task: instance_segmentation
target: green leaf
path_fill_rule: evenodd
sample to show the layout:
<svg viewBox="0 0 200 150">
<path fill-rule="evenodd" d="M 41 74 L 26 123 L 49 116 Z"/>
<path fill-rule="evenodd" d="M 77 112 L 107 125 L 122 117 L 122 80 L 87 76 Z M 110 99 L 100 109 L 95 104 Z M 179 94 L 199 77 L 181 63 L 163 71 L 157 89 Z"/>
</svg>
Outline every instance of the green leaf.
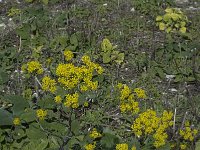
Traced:
<svg viewBox="0 0 200 150">
<path fill-rule="evenodd" d="M 74 46 L 78 46 L 78 40 L 76 34 L 72 34 L 74 35 L 71 35 L 70 39 L 70 43 L 74 45 Z"/>
<path fill-rule="evenodd" d="M 22 114 L 21 113 L 20 119 L 26 121 L 27 122 L 31 122 L 35 120 L 36 119 L 36 115 L 35 111 L 31 110 L 27 112 L 26 112 Z"/>
<path fill-rule="evenodd" d="M 45 147 L 47 147 L 49 142 L 47 141 L 49 140 L 43 139 L 40 138 L 38 141 L 38 139 L 36 140 L 32 140 L 32 138 L 29 144 L 28 142 L 28 144 L 24 146 L 22 150 L 29 150 L 34 148 L 34 150 L 43 150 L 47 148 Z"/>
<path fill-rule="evenodd" d="M 166 26 L 165 23 L 161 22 L 160 24 L 159 22 L 159 30 L 165 30 Z"/>
<path fill-rule="evenodd" d="M 108 128 L 104 128 L 103 134 L 105 135 L 101 138 L 101 141 L 100 141 L 102 145 L 106 148 L 114 148 L 117 143 L 119 143 L 119 139 L 113 131 Z"/>
<path fill-rule="evenodd" d="M 157 16 L 156 19 L 156 21 L 161 21 L 162 20 L 162 16 Z"/>
<path fill-rule="evenodd" d="M 200 141 L 199 139 L 196 143 L 195 150 L 200 150 Z"/>
<path fill-rule="evenodd" d="M 71 130 L 75 135 L 79 135 L 78 134 L 80 130 L 80 122 L 76 119 L 77 120 L 73 120 L 71 124 Z"/>
<path fill-rule="evenodd" d="M 101 144 L 107 148 L 111 148 L 115 146 L 118 142 L 119 139 L 114 135 L 109 133 L 104 133 L 104 136 L 102 137 L 100 143 L 101 141 Z"/>
<path fill-rule="evenodd" d="M 108 39 L 103 39 L 103 42 L 101 44 L 101 48 L 103 52 L 111 52 L 113 49 L 113 47 L 111 43 Z"/>
<path fill-rule="evenodd" d="M 79 144 L 79 142 L 76 138 L 76 137 L 73 136 L 69 141 L 66 146 L 67 149 L 70 149 L 74 146 L 72 145 Z"/>
<path fill-rule="evenodd" d="M 34 1 L 32 0 L 25 0 L 25 1 L 30 3 Z"/>
<path fill-rule="evenodd" d="M 46 137 L 46 136 L 45 132 L 41 130 L 38 124 L 34 123 L 33 125 L 33 122 L 27 130 L 26 128 L 26 133 L 28 137 L 28 138 L 32 140 L 33 139 L 37 140 L 38 139 L 45 139 Z"/>
<path fill-rule="evenodd" d="M 0 71 L 0 85 L 5 83 L 9 80 L 8 75 L 5 71 L 1 70 Z"/>
<path fill-rule="evenodd" d="M 13 124 L 13 120 L 12 115 L 11 113 L 3 109 L 0 109 L 0 125 L 12 125 Z"/>
<path fill-rule="evenodd" d="M 18 116 L 22 113 L 25 111 L 23 110 L 29 106 L 29 105 L 27 101 L 28 100 L 25 100 L 22 96 L 16 95 L 8 95 L 3 98 L 14 105 L 12 108 L 13 114 L 17 116 Z"/>
<path fill-rule="evenodd" d="M 124 60 L 124 53 L 119 53 L 116 60 L 114 61 L 118 64 L 121 64 Z"/>
<path fill-rule="evenodd" d="M 23 129 L 16 129 L 14 132 L 13 136 L 15 140 L 16 139 L 17 140 L 22 138 L 23 137 L 27 136 L 26 135 Z"/>
<path fill-rule="evenodd" d="M 111 60 L 111 56 L 110 52 L 105 52 L 107 53 L 103 53 L 103 63 L 109 63 Z"/>
<path fill-rule="evenodd" d="M 50 0 L 42 0 L 43 4 L 47 5 L 49 1 Z"/>
</svg>

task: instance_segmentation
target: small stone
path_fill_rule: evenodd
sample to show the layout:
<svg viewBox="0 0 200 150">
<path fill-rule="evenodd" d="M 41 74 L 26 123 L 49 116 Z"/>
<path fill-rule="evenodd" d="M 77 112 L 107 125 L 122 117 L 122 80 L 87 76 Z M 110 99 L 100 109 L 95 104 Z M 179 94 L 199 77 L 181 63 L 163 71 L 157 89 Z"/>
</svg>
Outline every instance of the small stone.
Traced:
<svg viewBox="0 0 200 150">
<path fill-rule="evenodd" d="M 189 0 L 175 0 L 176 3 L 180 4 L 189 3 Z"/>
</svg>

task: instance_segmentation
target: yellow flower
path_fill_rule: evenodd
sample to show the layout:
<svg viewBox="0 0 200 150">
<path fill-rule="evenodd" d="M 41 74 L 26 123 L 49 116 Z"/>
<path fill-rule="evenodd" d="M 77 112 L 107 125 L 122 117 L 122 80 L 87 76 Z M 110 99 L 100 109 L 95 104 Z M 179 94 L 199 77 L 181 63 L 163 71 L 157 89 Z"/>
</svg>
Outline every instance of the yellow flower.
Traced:
<svg viewBox="0 0 200 150">
<path fill-rule="evenodd" d="M 130 149 L 132 150 L 136 150 L 136 147 L 134 146 Z"/>
<path fill-rule="evenodd" d="M 128 96 L 132 93 L 131 92 L 130 88 L 126 85 L 124 85 L 123 88 L 120 93 L 121 93 L 120 100 L 124 100 L 125 98 L 130 97 Z"/>
<path fill-rule="evenodd" d="M 70 50 L 66 50 L 65 49 L 64 54 L 66 61 L 70 61 L 74 56 L 74 55 Z"/>
<path fill-rule="evenodd" d="M 45 91 L 49 91 L 53 93 L 56 91 L 56 81 L 55 80 L 50 78 L 51 77 L 45 76 L 42 80 L 42 89 Z"/>
<path fill-rule="evenodd" d="M 187 148 L 186 144 L 181 144 L 180 147 L 181 150 L 185 150 Z"/>
<path fill-rule="evenodd" d="M 121 89 L 123 86 L 123 84 L 122 83 L 118 83 L 117 86 L 117 88 Z"/>
<path fill-rule="evenodd" d="M 88 107 L 89 105 L 89 103 L 88 102 L 84 102 L 84 107 Z"/>
<path fill-rule="evenodd" d="M 27 69 L 28 73 L 33 73 L 42 74 L 43 72 L 42 65 L 37 61 L 31 61 L 27 63 Z"/>
<path fill-rule="evenodd" d="M 190 127 L 190 125 L 188 121 L 186 121 L 184 130 L 180 130 L 179 133 L 181 137 L 185 140 L 193 141 L 195 136 L 196 136 L 196 135 L 198 131 L 195 129 L 192 130 Z"/>
<path fill-rule="evenodd" d="M 140 88 L 135 88 L 134 91 L 136 94 L 138 98 L 146 98 L 147 97 L 144 90 Z"/>
<path fill-rule="evenodd" d="M 81 91 L 84 92 L 88 90 L 88 86 L 84 85 L 81 85 L 80 88 Z"/>
<path fill-rule="evenodd" d="M 37 116 L 40 120 L 44 120 L 44 119 L 47 115 L 47 111 L 42 109 L 38 109 L 36 112 Z"/>
<path fill-rule="evenodd" d="M 99 132 L 98 133 L 96 128 L 92 128 L 94 129 L 92 130 L 89 136 L 94 139 L 98 138 L 102 136 Z"/>
<path fill-rule="evenodd" d="M 128 150 L 128 144 L 124 143 L 120 144 L 117 144 L 116 146 L 116 150 Z"/>
<path fill-rule="evenodd" d="M 67 94 L 66 97 L 66 102 L 63 104 L 67 107 L 78 108 L 79 107 L 79 103 L 78 100 L 79 96 L 78 93 L 77 93 L 70 95 L 71 94 Z"/>
<path fill-rule="evenodd" d="M 169 126 L 173 116 L 172 112 L 170 112 L 164 111 L 162 116 L 160 117 L 157 116 L 155 111 L 148 109 L 146 111 L 140 114 L 138 118 L 136 118 L 132 126 L 131 127 L 134 133 L 139 137 L 144 134 L 147 135 L 153 135 L 154 140 L 155 140 L 153 144 L 156 148 L 160 147 L 164 145 L 165 145 L 168 135 L 167 136 L 166 130 Z"/>
<path fill-rule="evenodd" d="M 94 150 L 96 146 L 96 142 L 92 143 L 94 144 L 88 144 L 84 146 L 85 150 Z"/>
<path fill-rule="evenodd" d="M 54 98 L 54 99 L 56 103 L 61 103 L 62 99 L 60 95 L 59 95 Z"/>
<path fill-rule="evenodd" d="M 14 118 L 13 123 L 15 125 L 19 125 L 21 122 L 19 118 L 17 117 L 18 118 Z"/>
<path fill-rule="evenodd" d="M 90 57 L 86 55 L 85 55 L 83 56 L 82 56 L 81 60 L 82 60 L 84 64 L 89 64 L 91 61 Z"/>
</svg>

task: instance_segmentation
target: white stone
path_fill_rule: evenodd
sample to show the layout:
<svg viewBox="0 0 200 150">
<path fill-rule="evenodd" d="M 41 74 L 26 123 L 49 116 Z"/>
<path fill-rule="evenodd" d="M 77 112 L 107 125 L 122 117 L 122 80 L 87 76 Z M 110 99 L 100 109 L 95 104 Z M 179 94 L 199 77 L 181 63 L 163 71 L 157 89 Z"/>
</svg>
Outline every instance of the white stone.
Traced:
<svg viewBox="0 0 200 150">
<path fill-rule="evenodd" d="M 189 3 L 189 0 L 175 0 L 176 3 L 180 4 Z"/>
<path fill-rule="evenodd" d="M 135 8 L 133 8 L 135 7 L 131 8 L 131 12 L 135 12 Z"/>
</svg>

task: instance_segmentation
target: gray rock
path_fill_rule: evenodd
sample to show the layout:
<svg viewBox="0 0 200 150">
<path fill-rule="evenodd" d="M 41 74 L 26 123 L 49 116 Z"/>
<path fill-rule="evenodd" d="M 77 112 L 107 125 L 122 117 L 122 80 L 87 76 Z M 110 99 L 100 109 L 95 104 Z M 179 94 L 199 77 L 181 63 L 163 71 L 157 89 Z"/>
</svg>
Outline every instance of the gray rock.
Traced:
<svg viewBox="0 0 200 150">
<path fill-rule="evenodd" d="M 189 0 L 176 0 L 174 1 L 178 4 L 182 4 L 189 3 Z"/>
</svg>

